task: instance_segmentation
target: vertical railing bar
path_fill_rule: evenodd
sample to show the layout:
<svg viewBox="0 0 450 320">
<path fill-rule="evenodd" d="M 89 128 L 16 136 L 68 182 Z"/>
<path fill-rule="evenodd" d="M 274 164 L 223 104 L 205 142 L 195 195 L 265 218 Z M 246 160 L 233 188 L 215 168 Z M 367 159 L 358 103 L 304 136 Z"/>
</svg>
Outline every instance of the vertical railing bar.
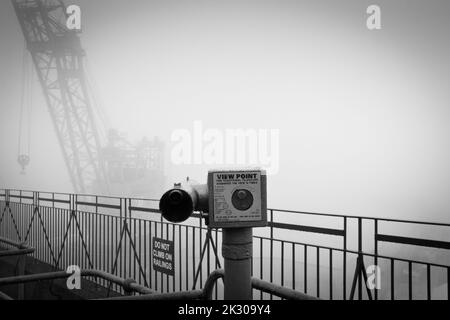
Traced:
<svg viewBox="0 0 450 320">
<path fill-rule="evenodd" d="M 199 242 L 200 246 L 199 249 L 199 253 L 201 254 L 203 242 L 203 237 L 202 233 L 203 229 L 203 224 L 202 217 L 200 214 L 199 221 L 199 228 L 200 226 L 199 233 Z M 199 285 L 200 284 L 199 288 L 202 289 L 203 285 L 203 270 L 202 265 L 203 267 L 203 261 L 199 261 L 200 275 L 199 273 L 200 281 Z M 208 245 L 209 247 L 209 242 Z M 195 278 L 195 275 L 194 276 Z"/>
<path fill-rule="evenodd" d="M 207 248 L 207 261 L 208 259 L 207 268 L 207 274 L 209 275 L 211 271 L 211 262 L 210 249 L 212 237 L 212 232 L 210 229 L 209 234 L 209 236 Z"/>
<path fill-rule="evenodd" d="M 164 293 L 164 274 L 160 272 L 159 274 L 160 276 L 160 283 L 161 293 Z M 162 221 L 162 217 L 161 216 L 161 221 L 160 225 L 161 229 L 161 238 L 164 239 L 164 226 Z"/>
<path fill-rule="evenodd" d="M 430 264 L 427 264 L 427 300 L 431 300 L 431 269 L 430 271 L 431 267 Z"/>
<path fill-rule="evenodd" d="M 394 276 L 394 267 L 395 267 L 394 263 L 394 259 L 392 258 L 390 259 L 391 263 L 391 269 L 390 267 L 391 273 L 391 300 L 395 300 L 395 296 L 394 287 L 395 283 Z"/>
<path fill-rule="evenodd" d="M 217 248 L 219 246 L 218 239 L 218 232 L 216 229 L 215 234 L 215 244 Z M 215 288 L 215 298 L 218 299 L 218 285 L 216 285 Z M 218 267 L 218 259 L 213 259 L 215 260 L 216 270 Z M 215 253 L 215 255 L 217 251 L 216 249 Z"/>
<path fill-rule="evenodd" d="M 284 286 L 284 241 L 281 241 L 281 286 Z"/>
<path fill-rule="evenodd" d="M 74 229 L 73 216 L 75 216 L 75 213 L 77 209 L 77 202 L 76 195 L 75 195 L 72 197 L 73 201 L 71 215 L 72 220 L 71 226 L 71 230 L 73 231 Z M 72 244 L 72 248 L 71 252 L 72 252 L 70 264 L 71 264 L 75 261 L 76 247 L 76 239 L 75 242 L 72 236 L 71 238 Z M 69 234 L 73 235 L 73 232 L 72 232 Z"/>
<path fill-rule="evenodd" d="M 131 217 L 131 209 L 129 213 L 130 215 L 130 221 L 134 221 L 133 222 L 132 224 L 130 223 L 130 228 L 131 228 L 131 224 L 133 228 L 133 229 L 131 233 L 133 236 L 133 241 L 134 247 L 131 245 L 129 249 L 130 253 L 130 266 L 129 264 L 130 269 L 130 273 L 129 273 L 131 278 L 136 279 L 136 259 L 134 255 L 134 254 L 139 255 L 136 251 L 137 247 L 136 238 L 137 231 L 136 233 L 136 219 Z M 132 273 L 131 271 L 131 265 L 133 265 Z M 134 263 L 131 263 L 131 259 L 132 261 Z M 132 255 L 132 251 L 133 249 L 133 253 Z M 131 243 L 131 238 L 130 241 Z"/>
<path fill-rule="evenodd" d="M 260 278 L 262 281 L 263 277 L 263 239 L 261 236 L 260 241 Z M 260 291 L 260 300 L 264 299 L 263 298 L 263 291 Z"/>
<path fill-rule="evenodd" d="M 148 267 L 149 271 L 149 279 L 150 279 L 149 283 L 151 288 L 153 288 L 152 285 L 153 278 L 152 277 L 153 264 L 152 261 L 153 261 L 152 256 L 152 235 L 151 222 L 148 223 L 149 227 L 148 245 L 150 253 L 149 256 L 149 263 Z M 146 252 L 147 254 L 147 251 Z"/>
<path fill-rule="evenodd" d="M 123 247 L 124 251 L 123 260 L 123 265 L 124 269 L 123 276 L 124 278 L 127 277 L 127 272 L 131 268 L 127 268 L 127 261 L 130 265 L 131 263 L 131 256 L 128 260 L 128 254 L 131 249 L 131 245 L 130 248 L 127 245 L 127 239 L 131 240 L 129 237 L 127 232 L 123 232 L 123 239 L 124 243 Z M 122 198 L 123 206 L 124 219 L 123 222 L 123 228 L 127 228 L 129 230 L 130 227 L 127 208 L 126 204 L 126 200 Z"/>
<path fill-rule="evenodd" d="M 317 297 L 320 298 L 320 247 L 316 247 L 317 265 L 316 272 L 317 270 Z"/>
<path fill-rule="evenodd" d="M 362 260 L 362 220 L 359 216 L 358 221 L 358 258 L 361 258 Z M 362 272 L 359 272 L 358 277 L 358 300 L 362 300 L 362 293 L 363 295 L 362 288 L 362 281 L 363 283 L 362 276 Z"/>
<path fill-rule="evenodd" d="M 347 290 L 346 289 L 346 285 L 347 279 L 346 281 L 347 267 L 347 217 L 344 217 L 344 224 L 343 249 L 343 298 L 344 302 L 347 298 L 346 295 Z"/>
<path fill-rule="evenodd" d="M 98 220 L 99 220 L 98 210 L 98 206 L 96 206 L 95 222 L 94 226 L 95 242 L 94 241 L 95 249 L 94 248 L 95 256 L 95 260 L 94 267 L 95 269 L 99 269 L 100 264 L 99 261 L 98 249 L 99 237 L 99 233 L 98 229 L 99 224 Z"/>
<path fill-rule="evenodd" d="M 161 231 L 161 235 L 159 237 L 158 234 L 158 226 L 156 220 L 154 224 L 155 233 L 155 237 L 158 238 L 158 237 L 160 238 L 164 237 L 162 235 L 162 228 L 160 231 Z M 156 290 L 158 290 L 158 276 L 162 276 L 156 269 L 155 272 L 155 282 Z M 152 246 L 153 244 L 153 239 L 152 241 Z M 161 220 L 162 222 L 162 218 L 161 216 Z M 161 290 L 162 292 L 162 288 L 161 286 Z"/>
<path fill-rule="evenodd" d="M 292 289 L 295 290 L 296 286 L 295 287 L 295 283 L 296 273 L 295 275 L 296 268 L 295 257 L 296 259 L 295 250 L 295 244 L 296 243 L 292 242 Z"/>
<path fill-rule="evenodd" d="M 161 221 L 160 224 L 161 228 L 160 229 L 161 233 L 158 237 L 158 226 L 156 222 L 155 223 L 155 237 L 158 238 L 163 238 L 163 234 L 162 223 Z M 161 289 L 161 293 L 163 289 L 162 276 L 162 274 L 160 272 L 156 271 L 155 274 L 156 277 L 159 276 L 161 279 L 160 283 Z M 155 283 L 158 284 L 157 278 L 156 278 L 155 279 Z M 162 222 L 162 217 L 161 216 L 161 220 Z"/>
<path fill-rule="evenodd" d="M 40 260 L 44 261 L 47 261 L 47 256 L 48 244 L 45 244 L 43 237 L 40 236 L 39 239 L 42 246 L 42 256 L 41 254 L 42 259 Z M 47 232 L 45 224 L 46 210 L 45 206 L 44 208 L 40 208 L 39 210 L 41 217 L 40 221 L 42 224 L 42 228 Z M 39 204 L 38 205 L 39 207 Z M 11 228 L 10 229 L 11 231 Z"/>
<path fill-rule="evenodd" d="M 111 216 L 108 216 L 107 221 L 107 239 L 108 245 L 107 245 L 105 250 L 107 251 L 107 264 L 108 270 L 107 268 L 108 273 L 111 273 L 112 269 L 112 262 L 113 264 L 111 257 L 111 248 L 113 245 L 112 236 L 112 221 Z"/>
<path fill-rule="evenodd" d="M 90 242 L 89 244 L 90 250 L 92 253 L 92 262 L 94 265 L 95 268 L 95 250 L 94 246 L 95 246 L 94 233 L 94 231 L 95 233 L 93 224 L 95 217 L 94 218 L 94 213 L 91 212 L 89 215 L 89 224 Z M 93 279 L 92 277 L 92 281 L 95 281 L 94 277 Z"/>
<path fill-rule="evenodd" d="M 189 290 L 189 280 L 188 282 L 189 275 L 188 271 L 189 267 L 188 266 L 189 262 L 188 251 L 189 246 L 188 239 L 189 241 L 188 234 L 188 227 L 186 226 L 184 226 L 185 234 L 185 251 L 184 249 L 186 260 L 185 258 L 186 263 L 185 266 L 186 267 L 185 271 L 186 279 L 186 290 Z"/>
<path fill-rule="evenodd" d="M 108 250 L 106 249 L 107 247 L 107 233 L 105 229 L 106 229 L 106 215 L 103 215 L 102 218 L 102 224 L 103 244 L 102 248 L 104 248 L 104 250 L 101 250 L 103 254 L 103 266 L 102 270 L 107 271 L 107 265 L 106 254 Z M 105 284 L 106 286 L 106 281 Z"/>
<path fill-rule="evenodd" d="M 306 245 L 304 245 L 304 292 L 306 295 L 308 291 L 307 282 L 307 259 L 308 261 L 307 256 L 308 246 Z"/>
<path fill-rule="evenodd" d="M 192 246 L 193 252 L 192 259 L 192 263 L 193 269 L 192 267 L 193 275 L 193 280 L 195 277 L 195 272 L 196 270 L 195 265 L 196 267 L 195 260 L 195 255 L 196 249 L 195 251 L 196 246 L 195 239 L 195 227 L 192 227 Z"/>
<path fill-rule="evenodd" d="M 329 286 L 330 296 L 330 300 L 333 300 L 333 249 L 330 248 L 329 251 L 329 266 L 330 264 L 329 277 L 330 278 L 329 281 L 330 281 Z"/>
<path fill-rule="evenodd" d="M 95 196 L 95 214 L 93 217 L 93 222 L 94 222 L 92 230 L 92 251 L 93 259 L 92 263 L 94 264 L 94 268 L 98 269 L 97 260 L 97 247 L 96 249 L 97 243 L 97 225 L 98 207 L 98 196 Z M 94 278 L 95 283 L 98 283 L 98 280 Z M 117 289 L 116 287 L 115 290 Z"/>
<path fill-rule="evenodd" d="M 148 255 L 147 248 L 147 220 L 144 220 L 144 264 L 145 276 L 147 280 L 147 255 L 149 258 L 151 262 L 152 260 L 152 253 L 149 253 Z M 148 276 L 149 281 L 148 282 L 151 289 L 152 287 L 152 282 L 151 271 L 151 267 L 149 267 L 149 273 L 148 271 L 149 278 Z"/>
<path fill-rule="evenodd" d="M 374 222 L 374 265 L 377 266 L 378 266 L 378 226 L 378 219 L 375 219 Z M 378 291 L 376 287 L 374 290 L 374 294 L 375 300 L 378 300 Z M 377 280 L 378 282 L 378 279 Z"/>
<path fill-rule="evenodd" d="M 119 217 L 116 217 L 116 245 L 117 255 L 119 255 L 115 258 L 118 259 L 117 267 L 116 268 L 115 272 L 117 276 L 121 276 L 121 268 L 122 270 L 121 263 L 122 259 L 121 258 L 122 254 L 122 249 L 118 250 L 119 248 L 120 239 L 122 224 L 122 210 L 120 207 L 120 212 Z M 120 290 L 118 285 L 116 283 L 115 285 L 116 291 Z"/>
<path fill-rule="evenodd" d="M 175 267 L 175 262 L 176 264 L 175 257 L 176 257 L 175 250 L 175 229 L 175 224 L 172 224 L 172 239 L 174 247 L 173 250 L 173 255 L 174 263 L 173 267 Z M 174 270 L 174 275 L 172 277 L 172 291 L 175 292 L 176 290 L 175 285 L 176 287 L 176 280 L 175 276 L 176 274 Z"/>
<path fill-rule="evenodd" d="M 142 228 L 142 221 L 143 220 L 139 219 L 139 224 L 138 222 L 139 228 L 139 243 L 138 245 L 139 249 L 139 253 L 138 253 L 141 258 L 142 256 L 144 260 L 144 264 L 145 264 L 146 255 L 142 253 L 142 233 L 143 235 Z M 142 282 L 142 276 L 141 272 L 137 272 L 139 273 L 139 284 L 143 283 Z M 144 265 L 144 276 L 145 276 L 146 270 Z"/>
<path fill-rule="evenodd" d="M 161 291 L 164 293 L 167 288 L 164 288 L 164 278 L 167 278 L 167 275 L 162 273 L 161 274 Z M 162 238 L 164 239 L 168 239 L 167 228 L 166 229 L 165 235 L 164 237 L 164 233 L 163 231 Z M 161 224 L 161 229 L 164 230 L 164 224 Z"/>
<path fill-rule="evenodd" d="M 273 210 L 270 210 L 270 219 L 271 223 L 270 228 L 270 282 L 273 282 L 273 234 L 273 222 L 274 224 L 273 217 Z M 273 300 L 273 296 L 274 295 L 270 294 L 270 300 Z"/>
<path fill-rule="evenodd" d="M 167 222 L 166 227 L 166 234 L 167 240 L 170 240 L 169 229 L 169 225 Z M 169 275 L 166 275 L 166 292 L 169 292 Z"/>
<path fill-rule="evenodd" d="M 178 262 L 179 268 L 179 291 L 182 291 L 182 274 L 183 276 L 182 267 L 182 244 L 181 237 L 182 239 L 181 225 L 178 225 L 178 236 L 179 250 L 178 254 L 179 258 Z"/>
<path fill-rule="evenodd" d="M 412 300 L 412 263 L 410 260 L 408 263 L 408 288 L 409 288 L 408 292 L 408 296 L 409 300 Z"/>
<path fill-rule="evenodd" d="M 447 288 L 447 300 L 450 300 L 450 284 L 449 286 L 450 282 L 450 267 L 447 267 L 447 285 L 448 283 Z"/>
<path fill-rule="evenodd" d="M 83 227 L 84 227 L 83 222 L 84 224 L 83 220 L 84 214 L 80 212 L 79 220 L 78 222 L 80 231 L 77 233 L 80 234 L 80 242 L 81 240 L 80 249 L 80 260 L 81 264 L 78 264 L 83 270 L 84 267 L 85 253 L 84 253 L 82 245 L 82 237 L 84 236 L 83 231 L 84 230 Z M 78 263 L 78 261 L 76 262 Z"/>
</svg>

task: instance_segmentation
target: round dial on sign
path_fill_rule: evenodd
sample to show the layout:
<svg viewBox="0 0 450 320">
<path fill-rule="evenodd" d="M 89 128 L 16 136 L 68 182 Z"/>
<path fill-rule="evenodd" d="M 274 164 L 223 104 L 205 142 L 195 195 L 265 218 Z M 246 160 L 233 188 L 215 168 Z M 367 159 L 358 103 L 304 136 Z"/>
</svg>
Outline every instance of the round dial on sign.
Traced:
<svg viewBox="0 0 450 320">
<path fill-rule="evenodd" d="M 235 190 L 232 196 L 232 203 L 235 208 L 241 211 L 245 211 L 249 209 L 253 204 L 254 198 L 253 200 L 253 196 L 251 192 L 245 189 L 237 189 L 239 190 Z"/>
</svg>

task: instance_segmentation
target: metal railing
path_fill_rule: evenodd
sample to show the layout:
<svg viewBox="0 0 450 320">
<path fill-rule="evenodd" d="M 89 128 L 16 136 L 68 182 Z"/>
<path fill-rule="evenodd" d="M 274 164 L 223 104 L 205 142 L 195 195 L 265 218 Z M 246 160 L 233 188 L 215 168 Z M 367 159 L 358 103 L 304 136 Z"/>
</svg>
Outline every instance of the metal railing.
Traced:
<svg viewBox="0 0 450 320">
<path fill-rule="evenodd" d="M 80 270 L 80 277 L 86 277 L 104 280 L 119 286 L 126 292 L 129 294 L 134 293 L 145 294 L 154 294 L 151 290 L 138 284 L 132 279 L 122 279 L 108 273 L 96 270 Z M 26 283 L 44 281 L 53 281 L 59 279 L 67 279 L 72 275 L 64 271 L 60 271 L 58 272 L 51 272 L 17 276 L 12 277 L 0 278 L 0 287 L 14 284 L 23 285 Z M 3 293 L 1 294 L 0 299 L 7 300 L 13 299 Z"/>
<path fill-rule="evenodd" d="M 14 273 L 16 275 L 24 275 L 26 268 L 26 256 L 35 252 L 35 249 L 30 247 L 24 242 L 18 243 L 5 238 L 0 237 L 0 249 L 1 247 L 0 255 L 0 259 L 7 257 L 17 257 L 17 261 L 15 266 Z M 17 295 L 19 299 L 24 299 L 24 288 L 23 284 L 19 284 L 17 288 Z M 11 298 L 4 293 L 0 291 L 0 299 L 8 300 Z"/>
<path fill-rule="evenodd" d="M 102 298 L 94 300 L 212 300 L 213 290 L 218 280 L 223 279 L 225 274 L 224 270 L 216 270 L 211 273 L 206 280 L 205 287 L 201 290 L 196 290 L 156 294 L 149 289 L 138 284 L 132 279 L 122 279 L 110 274 L 96 270 L 80 270 L 80 277 L 93 277 L 102 279 L 118 285 L 122 287 L 128 295 L 109 298 Z M 259 279 L 252 278 L 252 287 L 259 290 L 275 295 L 281 298 L 292 300 L 318 300 L 314 297 L 308 296 L 302 293 L 287 288 L 281 287 Z M 29 282 L 46 281 L 60 279 L 68 279 L 71 275 L 63 271 L 58 272 L 53 272 L 4 278 L 0 278 L 0 287 L 15 284 L 22 285 Z M 13 300 L 13 299 L 0 291 L 0 300 Z M 132 293 L 139 293 L 139 296 L 133 296 Z"/>
<path fill-rule="evenodd" d="M 34 253 L 35 249 L 27 246 L 26 243 L 18 243 L 5 238 L 0 237 L 0 247 L 5 248 L 2 250 L 0 250 L 0 258 L 14 256 L 23 256 Z"/>
<path fill-rule="evenodd" d="M 450 293 L 448 286 L 450 275 L 450 224 L 343 215 L 338 215 L 270 209 L 268 228 L 255 228 L 254 235 L 252 272 L 254 277 L 323 299 L 449 299 Z M 158 200 L 109 197 L 14 190 L 0 190 L 0 236 L 19 241 L 26 241 L 36 249 L 33 257 L 52 266 L 57 270 L 64 270 L 71 265 L 76 265 L 83 269 L 97 269 L 124 278 L 134 278 L 137 283 L 160 293 L 179 292 L 202 288 L 204 281 L 213 270 L 220 269 L 224 261 L 216 249 L 221 247 L 221 230 L 208 229 L 200 215 L 196 214 L 182 225 L 164 222 L 158 210 Z M 153 269 L 152 262 L 152 237 L 175 241 L 175 276 L 163 274 Z M 374 278 L 366 272 L 369 265 L 377 265 L 381 288 L 367 289 L 366 282 Z M 123 294 L 123 288 L 115 284 L 111 286 L 107 280 L 93 278 L 92 281 Z M 259 299 L 278 298 L 260 288 L 254 288 L 254 298 Z M 214 288 L 214 298 L 220 299 L 224 296 L 220 283 Z"/>
</svg>

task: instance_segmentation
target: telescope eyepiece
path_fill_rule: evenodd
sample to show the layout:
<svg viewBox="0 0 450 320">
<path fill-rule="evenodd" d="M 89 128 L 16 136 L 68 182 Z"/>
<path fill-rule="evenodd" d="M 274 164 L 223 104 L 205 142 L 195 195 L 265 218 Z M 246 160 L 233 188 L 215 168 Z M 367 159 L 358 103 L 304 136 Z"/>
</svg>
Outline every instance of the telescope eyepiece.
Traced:
<svg viewBox="0 0 450 320">
<path fill-rule="evenodd" d="M 169 195 L 169 200 L 171 205 L 179 205 L 181 202 L 183 198 L 183 194 L 180 190 L 174 189 L 176 190 L 172 190 Z"/>
<path fill-rule="evenodd" d="M 166 192 L 162 197 L 159 204 L 160 210 L 164 218 L 169 221 L 175 223 L 179 223 L 184 221 L 188 219 L 192 214 L 194 210 L 194 205 L 192 197 L 189 193 L 182 189 L 173 189 Z"/>
</svg>

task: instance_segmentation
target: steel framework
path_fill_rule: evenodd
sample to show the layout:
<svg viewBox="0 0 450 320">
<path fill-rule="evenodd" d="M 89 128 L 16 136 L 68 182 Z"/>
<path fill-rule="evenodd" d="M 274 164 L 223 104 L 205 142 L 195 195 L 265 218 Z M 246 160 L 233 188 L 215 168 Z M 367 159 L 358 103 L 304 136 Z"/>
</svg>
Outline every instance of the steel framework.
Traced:
<svg viewBox="0 0 450 320">
<path fill-rule="evenodd" d="M 104 163 L 102 158 L 99 134 L 95 126 L 94 116 L 88 91 L 83 64 L 85 54 L 76 31 L 69 30 L 66 26 L 67 16 L 66 7 L 61 0 L 11 0 L 25 38 L 27 48 L 30 53 L 52 119 L 67 168 L 75 191 L 82 193 L 94 190 L 103 193 L 107 193 L 108 187 L 108 181 Z"/>
</svg>

